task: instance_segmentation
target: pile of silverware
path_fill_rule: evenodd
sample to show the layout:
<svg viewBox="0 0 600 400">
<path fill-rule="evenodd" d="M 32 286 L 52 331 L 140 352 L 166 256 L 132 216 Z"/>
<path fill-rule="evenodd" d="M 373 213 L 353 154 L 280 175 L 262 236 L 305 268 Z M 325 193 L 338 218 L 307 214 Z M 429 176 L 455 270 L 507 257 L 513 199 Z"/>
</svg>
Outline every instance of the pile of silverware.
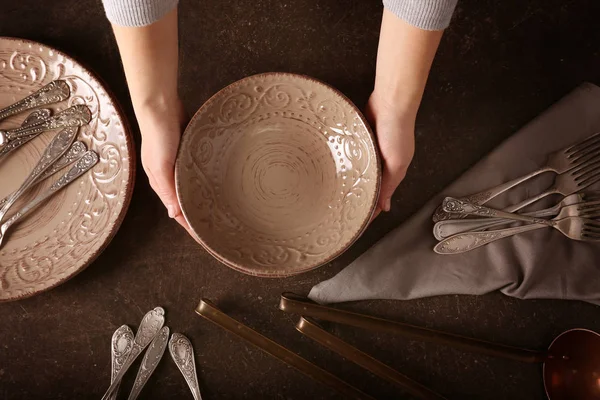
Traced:
<svg viewBox="0 0 600 400">
<path fill-rule="evenodd" d="M 173 333 L 169 341 L 170 332 L 168 327 L 164 326 L 165 318 L 164 308 L 156 307 L 144 316 L 135 336 L 132 331 L 127 325 L 123 325 L 114 332 L 111 342 L 111 384 L 101 400 L 116 399 L 120 386 L 121 380 L 129 368 L 143 351 L 148 348 L 143 358 L 128 399 L 132 400 L 138 397 L 142 389 L 158 365 L 164 353 L 168 343 L 171 356 L 184 377 L 192 392 L 193 397 L 197 400 L 201 399 L 196 371 L 193 348 L 188 338 L 179 333 Z"/>
<path fill-rule="evenodd" d="M 89 108 L 84 105 L 75 105 L 52 115 L 52 109 L 40 108 L 32 112 L 18 128 L 4 130 L 0 129 L 0 160 L 44 132 L 61 129 L 50 142 L 41 157 L 25 180 L 17 190 L 0 201 L 0 246 L 1 246 L 7 230 L 24 216 L 57 192 L 62 189 L 89 170 L 99 161 L 98 153 L 88 149 L 84 143 L 76 140 L 77 135 L 80 127 L 89 123 L 92 118 Z M 0 110 L 0 121 L 10 116 L 18 114 L 28 110 L 61 102 L 69 99 L 71 92 L 69 85 L 63 80 L 54 80 L 36 92 L 19 101 Z M 20 197 L 33 187 L 71 164 L 75 164 L 47 189 L 6 219 L 9 210 Z"/>
<path fill-rule="evenodd" d="M 524 176 L 481 192 L 460 199 L 447 197 L 435 212 L 433 219 L 435 223 L 433 233 L 438 242 L 433 251 L 440 254 L 456 254 L 472 250 L 501 239 L 525 232 L 549 227 L 557 230 L 570 239 L 582 241 L 600 241 L 600 192 L 582 192 L 600 180 L 600 133 L 597 133 L 580 142 L 551 154 L 548 158 L 545 166 Z M 503 210 L 496 209 L 484 206 L 488 201 L 535 176 L 547 172 L 556 173 L 554 183 L 550 188 L 539 194 Z M 517 212 L 545 197 L 554 194 L 562 195 L 562 200 L 552 207 L 527 213 Z M 498 228 L 517 222 L 522 225 Z"/>
</svg>

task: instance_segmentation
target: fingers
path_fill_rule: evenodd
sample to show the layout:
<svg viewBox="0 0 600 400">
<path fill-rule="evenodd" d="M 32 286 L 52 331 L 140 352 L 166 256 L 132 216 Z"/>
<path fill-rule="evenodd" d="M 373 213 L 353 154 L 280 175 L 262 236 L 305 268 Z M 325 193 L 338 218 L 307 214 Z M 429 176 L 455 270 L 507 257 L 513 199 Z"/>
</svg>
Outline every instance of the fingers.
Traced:
<svg viewBox="0 0 600 400">
<path fill-rule="evenodd" d="M 182 215 L 180 207 L 176 195 L 174 175 L 174 164 L 166 161 L 156 164 L 148 165 L 144 164 L 144 169 L 149 179 L 150 184 L 152 188 L 157 194 L 164 205 L 167 209 L 170 218 L 180 218 L 184 223 L 185 221 Z"/>
<path fill-rule="evenodd" d="M 389 212 L 391 208 L 391 199 L 396 189 L 406 175 L 407 166 L 384 166 L 378 207 L 385 212 Z"/>
<path fill-rule="evenodd" d="M 375 219 L 378 217 L 382 210 L 381 209 L 378 205 L 376 208 L 376 209 L 373 214 L 369 222 L 369 224 Z"/>
</svg>

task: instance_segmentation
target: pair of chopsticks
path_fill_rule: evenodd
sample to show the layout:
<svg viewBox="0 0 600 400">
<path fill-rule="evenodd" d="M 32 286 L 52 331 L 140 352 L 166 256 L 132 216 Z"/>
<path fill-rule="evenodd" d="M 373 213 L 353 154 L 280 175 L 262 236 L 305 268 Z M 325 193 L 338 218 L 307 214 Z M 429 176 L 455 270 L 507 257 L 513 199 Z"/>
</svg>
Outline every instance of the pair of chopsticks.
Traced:
<svg viewBox="0 0 600 400">
<path fill-rule="evenodd" d="M 406 327 L 405 325 L 360 314 L 352 313 L 316 304 L 306 298 L 289 293 L 284 293 L 281 297 L 279 307 L 282 311 L 302 316 L 295 328 L 300 332 L 379 377 L 400 387 L 415 397 L 426 400 L 441 400 L 446 398 L 437 393 L 401 374 L 397 371 L 323 329 L 313 318 L 317 318 L 348 325 L 375 330 L 380 330 L 388 324 L 396 324 Z M 252 329 L 225 314 L 209 301 L 203 299 L 197 307 L 196 312 L 206 319 L 247 341 L 267 353 L 275 357 L 310 377 L 336 390 L 348 398 L 361 399 L 373 399 L 368 395 L 332 374 L 326 371 Z M 423 329 L 414 327 L 415 330 Z"/>
</svg>

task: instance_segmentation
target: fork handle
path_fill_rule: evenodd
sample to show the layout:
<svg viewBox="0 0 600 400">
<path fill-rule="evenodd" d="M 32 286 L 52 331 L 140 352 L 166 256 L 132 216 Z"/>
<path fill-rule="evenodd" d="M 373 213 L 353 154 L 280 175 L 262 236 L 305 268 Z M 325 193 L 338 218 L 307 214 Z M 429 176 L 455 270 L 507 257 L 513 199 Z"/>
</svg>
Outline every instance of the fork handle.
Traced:
<svg viewBox="0 0 600 400">
<path fill-rule="evenodd" d="M 470 203 L 464 200 L 447 197 L 443 203 L 443 210 L 450 213 L 457 213 L 465 215 L 472 215 L 501 218 L 512 220 L 552 226 L 553 222 L 539 218 L 498 210 L 483 206 Z"/>
<path fill-rule="evenodd" d="M 460 233 L 443 240 L 434 247 L 434 251 L 439 254 L 457 254 L 466 252 L 488 244 L 495 241 L 518 234 L 547 227 L 549 225 L 537 224 L 531 224 L 517 227 L 485 232 L 474 232 Z"/>
<path fill-rule="evenodd" d="M 512 213 L 516 212 L 527 206 L 536 202 L 550 195 L 554 194 L 559 193 L 554 187 L 550 189 L 545 191 L 535 196 L 525 200 L 519 203 L 509 207 L 504 210 L 505 212 Z"/>
<path fill-rule="evenodd" d="M 465 197 L 460 198 L 476 205 L 482 205 L 499 195 L 516 186 L 540 174 L 547 172 L 556 171 L 547 166 L 505 183 L 499 185 Z M 442 221 L 451 219 L 464 218 L 457 214 L 453 213 L 448 213 L 443 210 L 442 206 L 439 206 L 435 211 L 433 217 L 433 222 L 436 223 Z M 518 209 L 510 211 L 513 212 Z M 521 208 L 525 206 L 524 204 Z"/>
<path fill-rule="evenodd" d="M 438 240 L 442 240 L 456 234 L 471 231 L 476 231 L 493 228 L 499 226 L 509 223 L 510 221 L 503 218 L 480 218 L 476 219 L 456 219 L 439 221 L 434 226 L 433 232 L 436 239 Z M 533 217 L 549 217 L 557 215 L 559 208 L 555 206 L 546 209 L 524 214 Z"/>
<path fill-rule="evenodd" d="M 481 205 L 486 203 L 497 196 L 518 185 L 540 174 L 547 172 L 554 171 L 552 168 L 546 166 L 537 170 L 512 180 L 489 189 L 487 189 L 478 193 L 470 195 L 462 199 L 477 205 Z"/>
</svg>

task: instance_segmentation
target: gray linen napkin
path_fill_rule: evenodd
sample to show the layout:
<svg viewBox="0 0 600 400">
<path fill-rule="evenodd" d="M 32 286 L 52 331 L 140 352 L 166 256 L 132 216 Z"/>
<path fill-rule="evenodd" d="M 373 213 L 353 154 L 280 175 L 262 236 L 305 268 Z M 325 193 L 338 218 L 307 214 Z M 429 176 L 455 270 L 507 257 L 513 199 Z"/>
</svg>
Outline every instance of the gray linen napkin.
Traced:
<svg viewBox="0 0 600 400">
<path fill-rule="evenodd" d="M 310 299 L 323 303 L 329 303 L 370 299 L 408 299 L 447 294 L 469 294 L 478 295 L 498 290 L 507 295 L 519 298 L 544 298 L 581 300 L 600 305 L 600 244 L 571 241 L 554 229 L 542 229 L 504 239 L 466 253 L 455 255 L 437 255 L 432 249 L 436 242 L 432 235 L 432 214 L 445 195 L 461 196 L 471 194 L 530 172 L 545 164 L 547 154 L 579 141 L 600 130 L 600 87 L 587 83 L 580 86 L 512 136 L 427 204 L 404 224 L 391 232 L 336 276 L 315 286 L 309 294 Z M 492 205 L 498 207 L 509 205 L 545 190 L 552 182 L 555 175 L 549 173 L 529 183 L 511 190 Z M 545 204 L 555 204 L 559 199 L 554 197 Z"/>
</svg>

